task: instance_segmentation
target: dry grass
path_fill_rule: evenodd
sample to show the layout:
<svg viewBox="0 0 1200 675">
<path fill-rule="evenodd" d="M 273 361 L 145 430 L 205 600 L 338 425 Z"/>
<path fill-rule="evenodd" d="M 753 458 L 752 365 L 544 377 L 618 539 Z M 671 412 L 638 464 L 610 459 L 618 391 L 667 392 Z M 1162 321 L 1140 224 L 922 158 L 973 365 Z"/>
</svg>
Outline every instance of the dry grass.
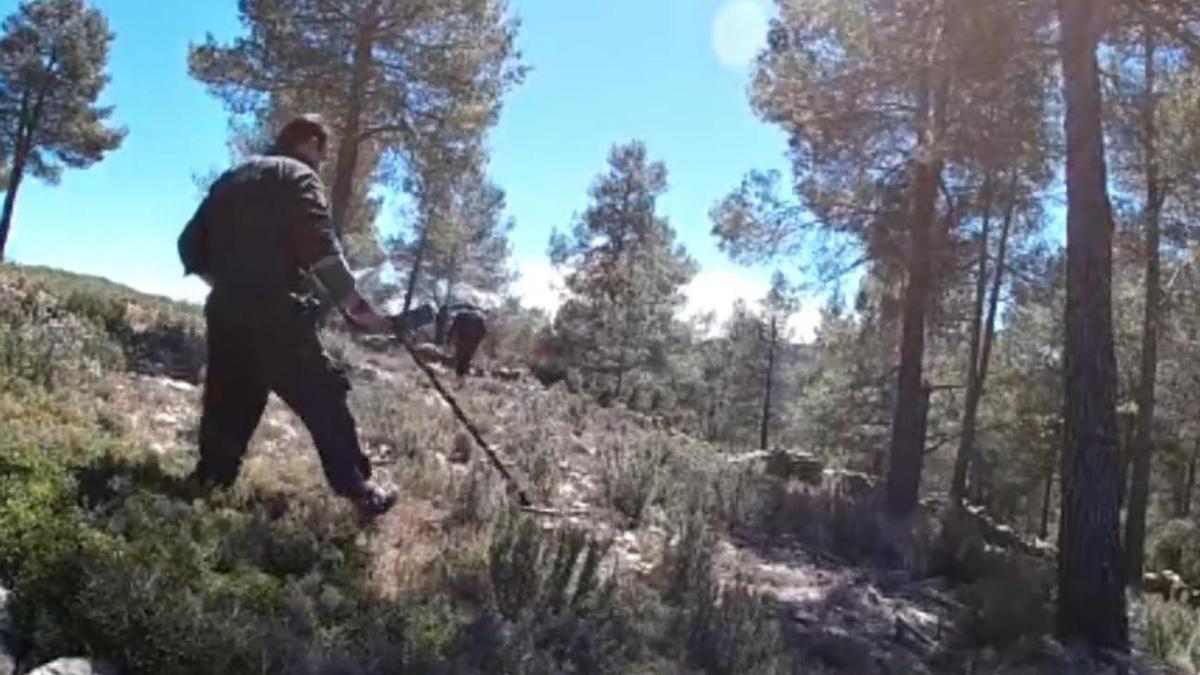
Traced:
<svg viewBox="0 0 1200 675">
<path fill-rule="evenodd" d="M 437 561 L 450 550 L 462 545 L 457 532 L 443 529 L 446 514 L 426 501 L 406 496 L 396 506 L 375 528 L 370 545 L 371 561 L 368 582 L 384 600 L 397 600 L 414 594 L 429 587 L 437 572 Z"/>
</svg>

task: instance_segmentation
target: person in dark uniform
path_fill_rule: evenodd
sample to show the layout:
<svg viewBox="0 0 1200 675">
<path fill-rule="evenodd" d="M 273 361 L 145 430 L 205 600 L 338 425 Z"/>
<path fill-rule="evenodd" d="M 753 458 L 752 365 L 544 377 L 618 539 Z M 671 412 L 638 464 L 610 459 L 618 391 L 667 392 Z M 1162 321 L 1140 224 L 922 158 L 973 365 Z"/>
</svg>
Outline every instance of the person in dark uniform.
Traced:
<svg viewBox="0 0 1200 675">
<path fill-rule="evenodd" d="M 349 379 L 324 350 L 319 338 L 318 316 L 331 305 L 339 308 L 348 320 L 363 330 L 384 333 L 393 329 L 392 321 L 376 312 L 358 292 L 333 227 L 322 183 L 317 172 L 328 147 L 328 132 L 318 116 L 301 116 L 284 125 L 270 151 L 226 171 L 214 183 L 179 237 L 177 248 L 186 273 L 201 276 L 211 289 L 204 308 L 207 327 L 208 363 L 203 395 L 198 462 L 189 480 L 204 489 L 230 486 L 236 479 L 245 453 L 272 391 L 303 421 L 318 451 L 325 477 L 333 492 L 352 501 L 364 516 L 380 515 L 396 504 L 396 494 L 371 482 L 371 464 L 362 451 L 348 403 Z"/>
<path fill-rule="evenodd" d="M 438 310 L 437 327 L 438 343 L 451 345 L 453 349 L 453 358 L 456 375 L 461 379 L 468 373 L 473 357 L 486 334 L 486 313 L 484 309 L 471 303 L 461 302 L 444 305 Z"/>
</svg>

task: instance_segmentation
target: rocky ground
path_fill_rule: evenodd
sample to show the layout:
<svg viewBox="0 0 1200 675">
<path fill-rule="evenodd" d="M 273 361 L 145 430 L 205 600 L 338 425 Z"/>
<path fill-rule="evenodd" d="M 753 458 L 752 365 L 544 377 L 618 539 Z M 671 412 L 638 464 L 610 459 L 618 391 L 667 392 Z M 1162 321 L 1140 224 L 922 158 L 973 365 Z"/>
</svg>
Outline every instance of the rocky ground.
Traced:
<svg viewBox="0 0 1200 675">
<path fill-rule="evenodd" d="M 668 513 L 653 495 L 686 487 L 701 472 L 727 471 L 752 481 L 764 479 L 761 461 L 731 462 L 729 453 L 663 428 L 654 420 L 616 408 L 603 408 L 569 391 L 564 382 L 548 387 L 514 364 L 480 364 L 481 370 L 461 383 L 437 363 L 431 366 L 473 420 L 505 466 L 518 477 L 533 499 L 551 512 L 542 518 L 547 527 L 571 523 L 613 542 L 609 557 L 616 574 L 655 577 L 666 548 L 677 541 L 687 513 Z M 736 536 L 719 527 L 713 562 L 722 583 L 737 583 L 766 595 L 786 618 L 784 638 L 814 672 L 827 674 L 1157 672 L 1142 662 L 1110 671 L 1081 663 L 1071 652 L 1051 643 L 1026 644 L 1010 655 L 964 649 L 963 632 L 973 613 L 948 579 L 905 572 L 913 566 L 855 563 L 814 542 L 825 539 L 797 536 L 796 522 L 811 518 L 819 528 L 824 515 L 804 508 L 786 514 L 793 526 L 782 532 L 741 532 Z M 380 474 L 404 488 L 400 505 L 363 533 L 374 556 L 372 582 L 384 596 L 414 589 L 451 546 L 464 547 L 462 522 L 496 510 L 510 496 L 486 457 L 464 431 L 447 404 L 402 349 L 373 346 L 335 335 L 330 341 L 332 353 L 349 366 L 353 383 L 352 404 L 364 446 Z M 79 395 L 93 398 L 102 425 L 185 472 L 195 460 L 202 380 L 195 366 L 204 360 L 187 334 L 139 341 L 128 370 L 106 373 Z M 242 480 L 277 486 L 282 494 L 327 495 L 314 447 L 298 419 L 273 396 L 252 441 Z M 0 675 L 13 675 L 16 666 L 8 656 L 19 641 L 5 612 L 6 594 L 0 588 Z M 35 675 L 105 673 L 103 665 L 65 658 L 29 671 Z M 795 481 L 778 489 L 806 494 L 828 488 Z M 813 472 L 801 462 L 798 468 L 811 483 L 824 480 Z M 734 509 L 739 499 L 725 495 Z"/>
<path fill-rule="evenodd" d="M 945 579 L 921 579 L 854 565 L 785 537 L 736 539 L 725 535 L 717 546 L 717 566 L 725 580 L 737 580 L 772 597 L 789 618 L 787 639 L 827 672 L 859 675 L 930 672 L 932 659 L 948 652 L 968 609 L 954 597 Z M 594 409 L 560 385 L 547 389 L 527 375 L 511 382 L 479 374 L 460 384 L 442 367 L 433 365 L 470 416 L 477 420 L 504 462 L 526 481 L 538 501 L 561 512 L 546 523 L 572 522 L 614 539 L 613 554 L 618 569 L 627 574 L 651 575 L 668 539 L 669 515 L 651 507 L 636 528 L 614 512 L 607 477 L 621 460 L 612 439 L 629 439 L 631 427 L 682 452 L 703 444 L 655 428 L 652 421 L 612 409 Z M 406 493 L 400 505 L 369 531 L 381 591 L 399 593 L 419 578 L 421 569 L 439 557 L 447 522 L 458 507 L 453 496 L 468 479 L 494 481 L 493 469 L 455 421 L 448 406 L 401 351 L 379 352 L 339 339 L 334 350 L 352 366 L 353 404 L 367 450 L 381 473 L 394 479 L 410 474 L 416 465 L 435 486 L 418 494 Z M 201 389 L 186 380 L 127 372 L 107 378 L 98 390 L 112 423 L 141 445 L 184 466 L 194 460 Z M 252 443 L 246 469 L 253 476 L 289 476 L 297 490 L 323 491 L 315 451 L 296 417 L 273 396 Z M 82 661 L 35 673 L 87 673 Z M 1056 659 L 1067 668 L 1068 656 L 1048 648 L 1040 658 Z M 0 675 L 8 674 L 0 657 Z"/>
</svg>

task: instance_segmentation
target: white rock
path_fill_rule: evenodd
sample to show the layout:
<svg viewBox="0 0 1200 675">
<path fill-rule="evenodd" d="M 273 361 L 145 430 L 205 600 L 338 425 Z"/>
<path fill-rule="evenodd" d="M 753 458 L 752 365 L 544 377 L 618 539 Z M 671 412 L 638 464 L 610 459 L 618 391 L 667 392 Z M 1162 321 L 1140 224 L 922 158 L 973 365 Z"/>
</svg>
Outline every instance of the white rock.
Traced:
<svg viewBox="0 0 1200 675">
<path fill-rule="evenodd" d="M 13 642 L 15 628 L 9 608 L 12 598 L 11 592 L 0 586 L 0 675 L 14 675 L 17 666 L 15 658 L 9 653 L 8 648 Z"/>
<path fill-rule="evenodd" d="M 102 663 L 82 658 L 61 658 L 33 670 L 27 675 L 117 675 L 117 671 L 112 667 Z"/>
<path fill-rule="evenodd" d="M 196 386 L 190 383 L 169 378 L 161 377 L 156 380 L 161 386 L 183 392 L 189 393 L 194 392 L 197 388 Z"/>
<path fill-rule="evenodd" d="M 0 585 L 0 633 L 4 633 L 11 632 L 14 628 L 9 607 L 12 601 L 12 593 Z"/>
<path fill-rule="evenodd" d="M 639 548 L 640 543 L 635 532 L 627 531 L 622 533 L 619 538 L 622 544 L 631 550 L 635 550 Z"/>
</svg>

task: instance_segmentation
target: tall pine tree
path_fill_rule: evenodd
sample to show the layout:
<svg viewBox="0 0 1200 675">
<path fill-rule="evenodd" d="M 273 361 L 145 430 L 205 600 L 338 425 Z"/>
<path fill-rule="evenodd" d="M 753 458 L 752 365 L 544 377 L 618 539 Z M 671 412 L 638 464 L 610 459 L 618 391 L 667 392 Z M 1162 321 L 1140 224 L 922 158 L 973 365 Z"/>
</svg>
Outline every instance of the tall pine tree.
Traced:
<svg viewBox="0 0 1200 675">
<path fill-rule="evenodd" d="M 1062 455 L 1061 508 L 1058 548 L 1057 634 L 1066 641 L 1082 640 L 1094 647 L 1125 651 L 1130 647 L 1120 531 L 1121 475 L 1117 444 L 1116 392 L 1117 384 L 1111 300 L 1113 221 L 1108 192 L 1102 116 L 1102 100 L 1097 50 L 1107 24 L 1092 0 L 1059 0 L 1060 44 L 1065 104 L 1067 211 L 1067 249 L 1065 351 L 1065 442 Z"/>
<path fill-rule="evenodd" d="M 389 166 L 402 166 L 411 161 L 416 147 L 434 137 L 441 143 L 470 143 L 497 121 L 504 93 L 524 77 L 514 42 L 517 26 L 501 0 L 302 0 L 294 2 L 247 0 L 239 3 L 239 14 L 249 33 L 227 45 L 218 44 L 212 36 L 190 50 L 189 71 L 221 99 L 235 116 L 268 119 L 305 110 L 321 113 L 334 129 L 330 209 L 340 236 L 353 224 L 363 226 L 355 211 L 356 183 L 388 174 Z"/>
<path fill-rule="evenodd" d="M 676 243 L 674 230 L 656 210 L 656 201 L 667 188 L 667 172 L 663 163 L 649 160 L 645 145 L 638 140 L 612 147 L 608 159 L 609 171 L 598 179 L 589 190 L 593 202 L 575 222 L 569 235 L 555 230 L 551 235 L 550 258 L 555 265 L 567 268 L 566 287 L 570 295 L 556 316 L 556 331 L 601 396 L 619 400 L 626 396 L 633 373 L 665 371 L 676 315 L 685 300 L 681 289 L 695 274 L 696 266 L 682 245 Z"/>
<path fill-rule="evenodd" d="M 63 167 L 87 168 L 121 145 L 126 133 L 124 128 L 105 125 L 114 108 L 95 104 L 109 79 L 105 71 L 112 36 L 103 13 L 79 0 L 26 0 L 5 20 L 0 37 L 0 173 L 5 193 L 0 218 L 0 261 L 3 257 L 12 226 L 18 191 L 27 174 L 51 183 L 59 180 Z"/>
</svg>

